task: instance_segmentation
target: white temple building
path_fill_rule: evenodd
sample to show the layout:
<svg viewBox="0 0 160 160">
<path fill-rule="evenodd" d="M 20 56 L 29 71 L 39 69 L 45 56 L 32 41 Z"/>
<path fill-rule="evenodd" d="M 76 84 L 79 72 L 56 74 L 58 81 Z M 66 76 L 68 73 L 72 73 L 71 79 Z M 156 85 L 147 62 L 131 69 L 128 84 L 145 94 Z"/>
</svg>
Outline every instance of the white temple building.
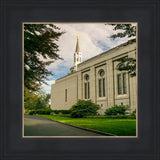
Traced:
<svg viewBox="0 0 160 160">
<path fill-rule="evenodd" d="M 66 110 L 71 108 L 79 99 L 88 100 L 93 100 L 91 101 L 100 105 L 100 110 L 98 111 L 100 114 L 104 114 L 105 110 L 115 105 L 129 105 L 132 112 L 136 108 L 137 104 L 137 77 L 130 77 L 128 73 L 124 71 L 120 71 L 116 69 L 116 68 L 119 63 L 117 60 L 123 57 L 129 57 L 136 58 L 136 43 L 128 44 L 125 43 L 91 58 L 83 62 L 82 61 L 82 54 L 80 51 L 79 38 L 77 35 L 77 40 L 76 49 L 74 55 L 74 60 L 73 67 L 70 68 L 70 73 L 66 76 L 56 80 L 55 83 L 51 87 L 51 109 L 56 110 Z"/>
</svg>

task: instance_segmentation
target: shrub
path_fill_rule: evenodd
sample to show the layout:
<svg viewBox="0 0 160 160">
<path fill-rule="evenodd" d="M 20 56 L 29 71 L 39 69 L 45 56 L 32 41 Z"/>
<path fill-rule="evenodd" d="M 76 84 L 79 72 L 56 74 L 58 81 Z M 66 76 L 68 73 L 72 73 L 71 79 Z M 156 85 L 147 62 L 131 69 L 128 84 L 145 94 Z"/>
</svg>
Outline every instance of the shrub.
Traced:
<svg viewBox="0 0 160 160">
<path fill-rule="evenodd" d="M 99 105 L 98 105 L 94 103 L 90 100 L 84 101 L 86 100 L 80 100 L 76 103 L 78 104 L 73 105 L 71 109 L 71 117 L 74 118 L 80 118 L 91 115 L 97 115 L 97 110 L 100 108 Z"/>
<path fill-rule="evenodd" d="M 50 112 L 50 115 L 56 115 L 55 112 Z"/>
<path fill-rule="evenodd" d="M 110 108 L 106 109 L 105 114 L 108 115 L 125 115 L 127 110 L 129 109 L 129 106 L 120 105 L 116 105 Z"/>
<path fill-rule="evenodd" d="M 61 116 L 64 114 L 61 112 L 59 112 L 58 115 Z"/>
<path fill-rule="evenodd" d="M 30 110 L 26 110 L 24 107 L 24 113 L 25 115 L 29 115 Z"/>
<path fill-rule="evenodd" d="M 136 116 L 136 110 L 137 109 L 133 110 L 131 114 L 132 116 Z"/>
<path fill-rule="evenodd" d="M 130 113 L 131 116 L 136 118 L 136 110 L 137 109 L 133 110 L 131 114 Z"/>
</svg>

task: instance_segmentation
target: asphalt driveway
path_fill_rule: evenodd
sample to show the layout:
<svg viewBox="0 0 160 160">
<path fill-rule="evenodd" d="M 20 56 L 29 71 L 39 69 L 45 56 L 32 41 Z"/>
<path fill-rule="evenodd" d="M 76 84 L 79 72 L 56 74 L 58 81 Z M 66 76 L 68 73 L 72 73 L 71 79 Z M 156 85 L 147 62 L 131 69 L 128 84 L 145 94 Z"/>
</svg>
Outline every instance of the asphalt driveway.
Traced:
<svg viewBox="0 0 160 160">
<path fill-rule="evenodd" d="M 25 115 L 24 118 L 24 136 L 104 136 L 104 135 L 97 133 L 91 132 L 93 131 L 88 131 L 81 129 L 70 126 L 63 124 L 47 119 L 43 117 L 32 115 Z"/>
</svg>

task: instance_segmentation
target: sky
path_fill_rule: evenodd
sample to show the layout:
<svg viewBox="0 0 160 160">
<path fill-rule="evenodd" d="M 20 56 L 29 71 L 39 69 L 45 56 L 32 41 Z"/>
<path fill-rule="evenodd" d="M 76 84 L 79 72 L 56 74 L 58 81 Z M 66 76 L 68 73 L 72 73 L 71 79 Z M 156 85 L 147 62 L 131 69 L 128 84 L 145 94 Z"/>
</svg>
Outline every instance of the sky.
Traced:
<svg viewBox="0 0 160 160">
<path fill-rule="evenodd" d="M 62 29 L 60 30 L 66 32 L 60 37 L 58 42 L 57 42 L 60 51 L 56 54 L 61 55 L 59 56 L 63 58 L 63 60 L 57 60 L 53 63 L 49 65 L 47 69 L 53 73 L 53 76 L 49 76 L 47 81 L 48 85 L 43 84 L 42 86 L 43 90 L 47 93 L 50 93 L 51 89 L 51 85 L 55 83 L 55 80 L 60 78 L 66 75 L 70 72 L 70 69 L 73 65 L 74 52 L 75 52 L 77 40 L 77 34 L 79 37 L 79 41 L 80 51 L 82 54 L 82 62 L 101 53 L 128 41 L 128 38 L 121 38 L 111 39 L 110 36 L 115 33 L 118 32 L 113 30 L 113 26 L 109 25 L 105 25 L 104 23 L 65 23 L 61 24 L 61 23 L 54 24 Z"/>
</svg>

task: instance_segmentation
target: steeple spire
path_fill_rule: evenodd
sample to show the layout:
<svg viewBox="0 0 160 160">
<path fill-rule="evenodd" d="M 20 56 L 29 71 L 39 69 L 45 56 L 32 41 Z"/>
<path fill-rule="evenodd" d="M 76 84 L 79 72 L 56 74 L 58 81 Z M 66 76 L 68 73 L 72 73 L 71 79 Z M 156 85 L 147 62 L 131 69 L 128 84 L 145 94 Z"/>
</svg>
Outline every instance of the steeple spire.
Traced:
<svg viewBox="0 0 160 160">
<path fill-rule="evenodd" d="M 80 52 L 79 43 L 79 36 L 77 34 L 77 38 L 76 51 L 77 53 Z"/>
<path fill-rule="evenodd" d="M 82 55 L 80 51 L 79 42 L 79 37 L 77 34 L 77 40 L 76 49 L 74 55 L 74 62 L 73 67 L 74 65 L 74 71 L 77 71 L 77 65 L 82 62 Z"/>
</svg>

